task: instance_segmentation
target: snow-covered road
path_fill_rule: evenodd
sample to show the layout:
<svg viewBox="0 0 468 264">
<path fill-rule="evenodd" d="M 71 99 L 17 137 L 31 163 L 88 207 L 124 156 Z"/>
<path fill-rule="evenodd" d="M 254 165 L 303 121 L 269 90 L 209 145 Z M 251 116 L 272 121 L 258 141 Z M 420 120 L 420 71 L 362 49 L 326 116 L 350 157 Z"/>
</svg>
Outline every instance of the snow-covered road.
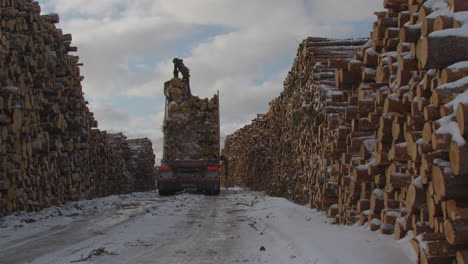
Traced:
<svg viewBox="0 0 468 264">
<path fill-rule="evenodd" d="M 130 263 L 134 264 L 157 263 L 165 264 L 228 263 L 309 263 L 313 264 L 394 263 L 415 263 L 406 242 L 396 241 L 391 237 L 368 231 L 363 227 L 350 227 L 327 224 L 324 214 L 290 202 L 281 198 L 274 198 L 259 193 L 241 189 L 222 190 L 220 197 L 188 193 L 167 197 L 160 197 L 156 192 L 138 193 L 70 203 L 61 207 L 54 207 L 38 212 L 0 218 L 0 263 L 11 264 L 19 263 L 52 264 L 77 263 Z"/>
</svg>

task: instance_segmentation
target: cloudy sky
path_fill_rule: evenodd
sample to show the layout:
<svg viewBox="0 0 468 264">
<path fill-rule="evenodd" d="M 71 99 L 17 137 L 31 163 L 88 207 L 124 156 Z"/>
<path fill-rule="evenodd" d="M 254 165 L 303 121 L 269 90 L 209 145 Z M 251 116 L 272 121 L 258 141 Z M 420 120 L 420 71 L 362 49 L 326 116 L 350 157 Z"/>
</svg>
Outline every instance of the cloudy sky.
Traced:
<svg viewBox="0 0 468 264">
<path fill-rule="evenodd" d="M 308 36 L 347 38 L 368 36 L 374 20 L 373 12 L 382 9 L 382 0 L 39 0 L 43 13 L 59 13 L 61 21 L 57 26 L 73 36 L 73 45 L 77 46 L 84 76 L 83 87 L 91 108 L 98 120 L 100 129 L 114 132 L 123 131 L 129 138 L 142 137 L 151 137 L 158 161 L 161 156 L 163 110 L 164 106 L 163 83 L 172 77 L 172 59 L 176 57 L 183 58 L 186 65 L 190 68 L 192 93 L 201 97 L 212 97 L 219 89 L 221 97 L 221 109 L 222 135 L 228 135 L 247 123 L 259 113 L 265 113 L 268 108 L 268 102 L 277 96 L 283 88 L 282 83 L 292 63 L 299 43 Z"/>
</svg>

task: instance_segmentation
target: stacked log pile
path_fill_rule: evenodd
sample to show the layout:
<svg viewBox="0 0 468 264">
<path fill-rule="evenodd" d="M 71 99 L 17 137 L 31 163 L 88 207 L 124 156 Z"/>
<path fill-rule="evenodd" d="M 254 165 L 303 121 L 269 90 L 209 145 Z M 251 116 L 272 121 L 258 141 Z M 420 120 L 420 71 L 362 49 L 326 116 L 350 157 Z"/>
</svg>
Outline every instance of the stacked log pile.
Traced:
<svg viewBox="0 0 468 264">
<path fill-rule="evenodd" d="M 148 191 L 146 190 L 154 189 L 155 183 L 154 165 L 155 157 L 152 147 L 152 142 L 147 138 L 142 139 L 131 139 L 127 140 L 129 151 L 128 153 L 129 155 L 127 163 L 128 169 L 134 177 L 134 187 L 135 191 Z"/>
<path fill-rule="evenodd" d="M 5 215 L 18 210 L 37 210 L 51 205 L 82 198 L 127 192 L 134 190 L 134 176 L 128 170 L 126 165 L 130 151 L 123 135 L 112 135 L 95 129 L 97 122 L 88 108 L 82 92 L 79 57 L 68 54 L 78 50 L 71 45 L 71 34 L 64 34 L 54 25 L 60 21 L 57 14 L 40 15 L 40 7 L 37 2 L 28 0 L 1 0 L 0 5 L 0 23 L 1 27 L 0 48 L 0 209 L 0 215 Z M 142 157 L 142 166 L 153 166 L 147 162 L 153 156 L 152 151 L 149 158 Z"/>
<path fill-rule="evenodd" d="M 265 116 L 263 128 L 257 121 L 236 132 L 227 139 L 224 154 L 229 159 L 230 173 L 240 184 L 296 200 L 327 211 L 328 216 L 343 224 L 366 224 L 384 234 L 393 234 L 397 240 L 408 234 L 414 237 L 411 242 L 422 263 L 467 263 L 466 232 L 468 222 L 466 213 L 468 178 L 465 120 L 468 102 L 468 40 L 467 8 L 465 1 L 425 0 L 384 0 L 386 11 L 376 13 L 377 18 L 369 42 L 351 53 L 352 58 L 336 56 L 329 50 L 336 50 L 338 45 L 324 44 L 328 47 L 313 51 L 313 47 L 326 40 L 308 38 L 302 43 L 291 71 L 286 79 L 284 92 L 270 104 L 270 110 Z M 258 144 L 265 144 L 263 158 L 249 160 L 249 156 L 259 148 Z M 270 168 L 264 172 L 259 169 L 267 163 Z"/>
<path fill-rule="evenodd" d="M 322 166 L 328 166 L 320 163 L 323 158 L 319 155 L 321 140 L 329 140 L 323 136 L 324 127 L 318 126 L 324 122 L 330 122 L 330 126 L 337 124 L 332 118 L 336 116 L 343 110 L 347 103 L 324 100 L 326 96 L 332 96 L 336 100 L 344 98 L 340 92 L 333 92 L 335 69 L 326 65 L 328 59 L 352 59 L 354 51 L 366 43 L 367 39 L 345 40 L 336 40 L 320 38 L 307 38 L 300 46 L 293 67 L 285 81 L 285 87 L 281 95 L 270 103 L 270 111 L 265 115 L 260 115 L 249 125 L 227 137 L 223 154 L 229 159 L 229 173 L 233 178 L 231 182 L 243 186 L 248 186 L 257 190 L 269 190 L 272 194 L 282 196 L 303 203 L 309 202 L 309 194 L 311 188 L 317 180 L 323 180 L 316 171 Z M 325 120 L 328 111 L 331 120 Z M 317 80 L 321 80 L 320 86 Z"/>
<path fill-rule="evenodd" d="M 164 137 L 164 146 L 163 161 L 188 160 L 216 160 L 219 156 L 219 118 L 218 95 L 214 95 L 211 99 L 206 98 L 202 99 L 187 93 L 187 85 L 180 78 L 175 78 L 165 83 L 164 91 L 167 99 L 166 106 L 166 114 L 163 127 Z"/>
</svg>

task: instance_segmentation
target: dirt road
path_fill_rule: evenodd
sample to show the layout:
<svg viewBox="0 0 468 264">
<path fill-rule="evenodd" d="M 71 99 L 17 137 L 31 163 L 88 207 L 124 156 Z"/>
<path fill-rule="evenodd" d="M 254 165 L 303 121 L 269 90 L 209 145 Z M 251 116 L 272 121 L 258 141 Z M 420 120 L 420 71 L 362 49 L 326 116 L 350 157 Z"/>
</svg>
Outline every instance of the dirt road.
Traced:
<svg viewBox="0 0 468 264">
<path fill-rule="evenodd" d="M 119 196 L 100 202 L 76 203 L 73 208 L 57 208 L 61 213 L 52 217 L 47 217 L 47 212 L 20 216 L 3 220 L 3 229 L 0 229 L 0 263 L 16 264 L 23 263 L 47 264 L 82 263 L 162 263 L 166 264 L 225 263 L 412 263 L 405 253 L 406 245 L 402 245 L 391 238 L 368 231 L 363 228 L 337 226 L 326 223 L 322 213 L 291 203 L 283 199 L 269 197 L 262 194 L 240 189 L 223 190 L 220 196 L 208 196 L 191 193 L 184 193 L 169 197 L 159 197 L 158 192 L 141 193 L 130 196 Z"/>
</svg>

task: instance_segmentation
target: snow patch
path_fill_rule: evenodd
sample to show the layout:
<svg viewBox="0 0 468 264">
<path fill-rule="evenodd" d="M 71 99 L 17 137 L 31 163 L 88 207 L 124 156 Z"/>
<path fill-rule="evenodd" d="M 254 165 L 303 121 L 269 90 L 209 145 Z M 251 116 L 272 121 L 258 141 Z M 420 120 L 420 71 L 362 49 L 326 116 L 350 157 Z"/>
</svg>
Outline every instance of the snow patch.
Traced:
<svg viewBox="0 0 468 264">
<path fill-rule="evenodd" d="M 384 199 L 384 191 L 381 189 L 377 188 L 373 190 L 373 193 L 377 199 L 382 200 Z"/>
<path fill-rule="evenodd" d="M 417 189 L 421 189 L 423 188 L 422 177 L 423 176 L 418 176 L 414 181 L 413 179 L 412 183 Z"/>
<path fill-rule="evenodd" d="M 373 153 L 375 149 L 376 144 L 376 140 L 374 139 L 367 139 L 369 140 L 364 140 L 363 143 L 366 149 L 369 153 Z"/>
<path fill-rule="evenodd" d="M 434 10 L 442 9 L 447 8 L 447 4 L 445 0 L 428 0 L 422 5 L 425 7 Z"/>
<path fill-rule="evenodd" d="M 461 61 L 463 62 L 459 62 L 451 65 L 447 67 L 447 69 L 453 71 L 453 72 L 457 72 L 461 70 L 461 69 L 465 69 L 468 68 L 468 61 Z"/>
<path fill-rule="evenodd" d="M 464 26 L 460 28 L 453 28 L 437 31 L 435 31 L 430 34 L 429 33 L 429 37 L 438 37 L 442 38 L 449 37 L 468 37 L 468 26 Z"/>
</svg>

